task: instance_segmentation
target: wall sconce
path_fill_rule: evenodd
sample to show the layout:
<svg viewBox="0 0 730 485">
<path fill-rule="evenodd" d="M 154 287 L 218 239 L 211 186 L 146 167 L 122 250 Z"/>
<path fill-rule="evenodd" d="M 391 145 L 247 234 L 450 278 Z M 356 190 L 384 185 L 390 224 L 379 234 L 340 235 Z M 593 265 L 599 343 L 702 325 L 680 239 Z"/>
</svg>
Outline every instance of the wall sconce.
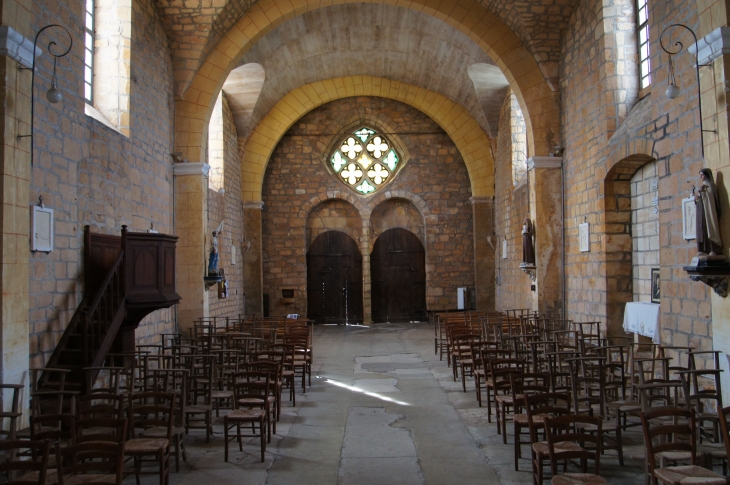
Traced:
<svg viewBox="0 0 730 485">
<path fill-rule="evenodd" d="M 665 91 L 665 95 L 670 99 L 676 99 L 680 93 L 680 88 L 677 86 L 675 78 L 675 68 L 672 56 L 679 54 L 685 48 L 681 41 L 677 41 L 672 44 L 673 50 L 665 46 L 663 40 L 664 34 L 670 29 L 677 27 L 684 28 L 690 32 L 694 40 L 697 49 L 697 37 L 694 31 L 689 27 L 683 24 L 673 24 L 666 27 L 662 32 L 660 36 L 660 45 L 663 51 L 669 55 L 668 72 L 668 85 Z M 701 65 L 695 61 L 695 67 L 696 71 L 698 100 L 700 129 L 701 133 L 701 150 L 703 160 L 704 158 L 704 132 L 708 132 L 717 133 L 716 130 L 707 130 L 703 129 L 703 122 L 701 102 L 701 95 L 699 67 L 712 67 L 711 63 Z M 695 56 L 698 57 L 698 52 Z"/>
<path fill-rule="evenodd" d="M 39 36 L 46 30 L 50 28 L 60 28 L 68 37 L 69 41 L 69 45 L 67 49 L 59 54 L 53 51 L 57 44 L 54 40 L 50 41 L 47 47 L 47 51 L 53 56 L 53 68 L 51 88 L 46 92 L 46 97 L 49 102 L 56 104 L 62 101 L 63 96 L 57 85 L 57 63 L 58 59 L 67 55 L 70 51 L 73 45 L 73 39 L 68 30 L 63 26 L 56 24 L 51 24 L 44 27 L 37 32 L 34 42 L 33 53 L 35 54 Z M 30 163 L 33 167 L 33 159 L 34 145 L 33 141 L 34 121 L 34 101 L 35 71 L 36 57 L 34 54 L 33 59 L 32 68 L 19 67 L 19 70 L 32 70 L 31 91 L 31 112 L 30 135 L 17 135 L 18 140 L 27 137 L 31 137 L 30 156 Z"/>
</svg>

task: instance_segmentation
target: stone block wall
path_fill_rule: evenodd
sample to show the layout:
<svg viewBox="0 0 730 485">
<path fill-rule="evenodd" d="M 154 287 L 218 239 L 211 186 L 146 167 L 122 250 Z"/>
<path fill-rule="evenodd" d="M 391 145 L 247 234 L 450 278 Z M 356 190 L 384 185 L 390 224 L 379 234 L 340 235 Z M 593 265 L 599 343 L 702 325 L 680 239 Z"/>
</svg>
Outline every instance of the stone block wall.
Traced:
<svg viewBox="0 0 730 485">
<path fill-rule="evenodd" d="M 519 308 L 533 308 L 533 299 L 530 289 L 532 283 L 529 277 L 518 268 L 522 260 L 522 238 L 521 233 L 523 220 L 530 215 L 528 203 L 529 189 L 526 179 L 526 167 L 521 170 L 518 179 L 514 179 L 515 171 L 515 150 L 519 149 L 520 131 L 521 125 L 515 111 L 511 93 L 508 93 L 501 108 L 495 163 L 496 186 L 495 191 L 495 232 L 499 237 L 494 238 L 498 284 L 496 288 L 496 309 L 500 311 Z M 502 240 L 507 240 L 507 258 L 503 259 Z"/>
<path fill-rule="evenodd" d="M 306 314 L 306 259 L 308 231 L 322 230 L 306 223 L 312 209 L 334 213 L 341 205 L 335 204 L 315 209 L 320 203 L 329 199 L 343 199 L 356 209 L 363 222 L 363 231 L 358 242 L 364 256 L 370 252 L 376 239 L 371 236 L 371 215 L 376 230 L 381 231 L 393 224 L 403 224 L 405 228 L 415 229 L 417 219 L 409 205 L 417 207 L 425 227 L 418 236 L 425 234 L 427 275 L 427 307 L 431 310 L 456 308 L 456 287 L 474 285 L 472 209 L 469 201 L 471 192 L 468 173 L 462 158 L 454 144 L 438 125 L 422 113 L 400 102 L 374 97 L 354 97 L 331 102 L 307 114 L 294 125 L 278 144 L 268 164 L 263 187 L 263 258 L 264 294 L 277 295 L 280 287 L 296 287 L 298 298 L 294 306 Z M 384 133 L 392 140 L 404 146 L 408 153 L 407 163 L 391 183 L 381 191 L 369 197 L 361 197 L 346 187 L 328 172 L 324 161 L 329 159 L 329 149 L 350 127 L 360 122 Z M 272 298 L 271 314 L 284 314 L 288 307 L 276 305 L 276 299 Z M 364 287 L 364 313 L 369 314 L 369 284 Z M 389 199 L 406 199 L 408 204 L 391 203 L 383 209 L 377 206 Z M 369 266 L 363 265 L 364 280 L 369 281 Z M 350 216 L 340 216 L 351 221 Z"/>
<path fill-rule="evenodd" d="M 695 2 L 682 0 L 653 3 L 650 17 L 653 87 L 641 101 L 635 102 L 638 90 L 628 83 L 628 73 L 610 62 L 616 46 L 607 35 L 626 21 L 616 22 L 616 9 L 605 9 L 604 2 L 585 0 L 574 11 L 563 45 L 561 60 L 561 94 L 565 181 L 566 281 L 567 317 L 578 321 L 599 320 L 607 322 L 611 334 L 622 334 L 621 324 L 625 302 L 633 300 L 631 225 L 631 178 L 649 162 L 655 162 L 659 197 L 658 238 L 661 267 L 661 343 L 676 345 L 692 345 L 699 350 L 712 349 L 710 300 L 708 286 L 690 281 L 683 269 L 696 251 L 693 241 L 683 241 L 681 223 L 681 199 L 687 196 L 703 163 L 700 151 L 696 83 L 692 67 L 695 57 L 686 52 L 676 57 L 677 81 L 683 88 L 679 99 L 669 101 L 663 93 L 666 82 L 666 56 L 659 47 L 658 37 L 665 25 L 683 22 L 696 29 L 698 20 Z M 591 253 L 579 253 L 578 225 L 586 221 L 591 222 Z M 680 37 L 686 45 L 691 45 L 691 36 Z M 608 90 L 613 90 L 610 96 L 600 96 Z"/>
<path fill-rule="evenodd" d="M 229 291 L 227 299 L 218 299 L 217 285 L 208 289 L 209 312 L 210 316 L 235 317 L 243 313 L 244 286 L 242 260 L 243 252 L 246 248 L 242 247 L 243 235 L 243 213 L 241 205 L 241 169 L 238 140 L 234 118 L 225 95 L 222 93 L 219 100 L 220 106 L 216 105 L 211 123 L 211 138 L 216 137 L 218 152 L 210 156 L 211 170 L 208 194 L 208 227 L 207 240 L 211 241 L 212 233 L 222 221 L 224 222 L 223 235 L 218 238 L 219 256 L 219 267 L 224 269 Z M 236 252 L 236 265 L 233 264 L 233 251 Z M 218 157 L 215 165 L 211 158 Z M 224 193 L 220 194 L 220 188 L 224 188 Z M 220 120 L 215 116 L 220 113 Z M 214 173 L 214 169 L 221 169 Z"/>
<path fill-rule="evenodd" d="M 147 231 L 152 223 L 160 233 L 173 233 L 172 163 L 173 131 L 172 65 L 166 37 L 151 0 L 135 0 L 131 2 L 132 34 L 130 107 L 130 137 L 125 136 L 85 115 L 83 95 L 83 44 L 82 40 L 84 4 L 82 0 L 60 2 L 50 0 L 33 3 L 33 32 L 50 23 L 60 23 L 70 30 L 75 40 L 71 53 L 58 62 L 58 83 L 64 97 L 62 104 L 50 105 L 43 94 L 50 86 L 53 63 L 46 54 L 37 61 L 35 109 L 34 155 L 29 202 L 35 204 L 42 195 L 45 206 L 55 209 L 55 249 L 50 253 L 33 252 L 30 258 L 30 346 L 31 366 L 42 366 L 46 362 L 84 294 L 83 273 L 83 226 L 89 224 L 94 232 L 120 235 L 121 225 L 126 224 L 131 231 Z M 159 333 L 174 331 L 175 308 L 154 312 L 142 322 L 136 334 L 139 342 L 159 343 Z M 24 76 L 30 81 L 30 72 L 23 72 Z"/>
</svg>

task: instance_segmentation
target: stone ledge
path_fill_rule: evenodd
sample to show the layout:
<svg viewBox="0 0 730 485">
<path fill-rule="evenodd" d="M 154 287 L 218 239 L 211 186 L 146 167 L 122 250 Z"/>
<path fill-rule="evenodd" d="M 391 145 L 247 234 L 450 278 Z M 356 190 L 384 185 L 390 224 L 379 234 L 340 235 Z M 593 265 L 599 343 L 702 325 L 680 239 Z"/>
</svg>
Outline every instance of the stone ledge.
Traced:
<svg viewBox="0 0 730 485">
<path fill-rule="evenodd" d="M 182 175 L 201 175 L 208 176 L 210 169 L 210 165 L 202 162 L 196 163 L 177 163 L 173 164 L 173 173 L 175 176 Z"/>
<path fill-rule="evenodd" d="M 0 28 L 0 54 L 8 57 L 14 60 L 26 68 L 32 68 L 34 57 L 40 56 L 42 52 L 41 48 L 35 47 L 35 56 L 33 55 L 34 51 L 34 42 L 26 38 L 11 27 L 2 25 Z"/>
<path fill-rule="evenodd" d="M 689 53 L 697 53 L 697 61 L 699 65 L 708 64 L 723 55 L 730 54 L 730 27 L 719 27 L 711 32 L 703 38 L 698 40 L 697 43 L 689 47 Z"/>
<path fill-rule="evenodd" d="M 262 201 L 249 201 L 247 202 L 243 202 L 242 205 L 243 209 L 257 209 L 261 210 L 264 206 L 264 202 Z"/>
<path fill-rule="evenodd" d="M 527 167 L 529 171 L 536 168 L 560 168 L 562 165 L 562 157 L 536 156 L 527 159 Z"/>
</svg>

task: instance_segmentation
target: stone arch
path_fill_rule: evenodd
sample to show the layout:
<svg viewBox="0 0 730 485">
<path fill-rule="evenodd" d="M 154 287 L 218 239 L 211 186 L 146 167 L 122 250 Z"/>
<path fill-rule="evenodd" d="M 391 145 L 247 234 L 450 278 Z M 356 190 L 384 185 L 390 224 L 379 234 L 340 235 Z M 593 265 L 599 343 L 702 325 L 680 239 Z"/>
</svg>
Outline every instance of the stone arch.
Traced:
<svg viewBox="0 0 730 485">
<path fill-rule="evenodd" d="M 370 220 L 371 233 L 370 240 L 370 250 L 371 252 L 376 241 L 381 234 L 390 229 L 397 228 L 406 229 L 418 237 L 425 250 L 427 246 L 426 229 L 425 219 L 422 212 L 415 203 L 407 198 L 394 196 L 381 199 L 377 204 L 373 204 Z"/>
<path fill-rule="evenodd" d="M 559 102 L 542 73 L 535 59 L 512 31 L 495 15 L 475 0 L 468 1 L 467 8 L 454 8 L 450 2 L 442 2 L 435 6 L 427 0 L 413 0 L 407 7 L 440 18 L 469 37 L 491 57 L 503 72 L 518 99 L 526 117 L 529 151 L 530 155 L 547 155 L 549 147 L 559 132 Z M 262 0 L 251 7 L 241 19 L 224 35 L 199 68 L 186 91 L 176 103 L 175 134 L 176 150 L 192 162 L 205 161 L 204 140 L 210 115 L 216 96 L 227 76 L 247 50 L 270 30 L 288 19 L 307 11 L 324 7 L 330 3 L 314 1 L 297 7 L 287 0 Z M 358 0 L 343 0 L 348 3 Z"/>
<path fill-rule="evenodd" d="M 624 305 L 633 300 L 633 263 L 632 246 L 631 191 L 630 182 L 635 173 L 646 164 L 656 159 L 648 148 L 654 148 L 650 140 L 637 140 L 626 144 L 606 161 L 607 172 L 604 182 L 604 213 L 603 252 L 602 256 L 605 263 L 606 312 L 607 332 L 608 336 L 620 336 L 625 335 L 622 328 Z M 621 157 L 621 154 L 634 149 L 643 150 Z"/>
<path fill-rule="evenodd" d="M 283 98 L 259 124 L 246 143 L 242 166 L 242 200 L 261 200 L 261 190 L 266 167 L 269 159 L 279 140 L 298 119 L 319 106 L 334 100 L 356 96 L 377 96 L 404 102 L 431 117 L 450 137 L 461 154 L 470 176 L 473 196 L 494 196 L 494 166 L 489 139 L 476 121 L 466 109 L 441 95 L 418 87 L 386 79 L 367 76 L 353 76 L 317 82 L 296 89 Z"/>
<path fill-rule="evenodd" d="M 350 202 L 341 198 L 330 198 L 321 202 L 310 209 L 307 215 L 305 237 L 306 237 L 305 248 L 308 252 L 311 245 L 316 238 L 323 233 L 328 231 L 333 230 L 345 233 L 356 242 L 362 240 L 363 228 L 361 212 Z"/>
<path fill-rule="evenodd" d="M 299 219 L 308 219 L 311 212 L 315 207 L 326 201 L 336 199 L 342 200 L 354 206 L 362 220 L 369 219 L 370 213 L 370 209 L 362 203 L 362 201 L 353 193 L 349 193 L 345 190 L 336 190 L 332 191 L 328 191 L 313 197 L 302 206 L 298 214 Z"/>
</svg>

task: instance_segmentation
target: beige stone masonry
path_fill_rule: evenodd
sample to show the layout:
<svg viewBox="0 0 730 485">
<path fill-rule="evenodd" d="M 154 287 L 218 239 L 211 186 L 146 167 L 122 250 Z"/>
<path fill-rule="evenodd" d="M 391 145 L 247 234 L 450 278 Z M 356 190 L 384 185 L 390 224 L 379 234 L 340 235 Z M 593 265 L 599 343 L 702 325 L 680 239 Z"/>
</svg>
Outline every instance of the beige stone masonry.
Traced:
<svg viewBox="0 0 730 485">
<path fill-rule="evenodd" d="M 536 290 L 533 294 L 533 308 L 542 311 L 562 311 L 563 263 L 562 182 L 562 157 L 532 157 L 527 160 L 530 197 L 530 213 L 533 224 L 536 268 Z"/>
<path fill-rule="evenodd" d="M 176 235 L 179 237 L 176 250 L 176 289 L 181 298 L 178 308 L 178 325 L 181 332 L 187 334 L 189 328 L 192 328 L 193 320 L 207 315 L 208 294 L 205 290 L 203 277 L 207 275 L 207 248 L 206 244 L 207 222 L 206 215 L 209 165 L 201 163 L 176 163 L 174 167 L 174 180 Z"/>
</svg>

